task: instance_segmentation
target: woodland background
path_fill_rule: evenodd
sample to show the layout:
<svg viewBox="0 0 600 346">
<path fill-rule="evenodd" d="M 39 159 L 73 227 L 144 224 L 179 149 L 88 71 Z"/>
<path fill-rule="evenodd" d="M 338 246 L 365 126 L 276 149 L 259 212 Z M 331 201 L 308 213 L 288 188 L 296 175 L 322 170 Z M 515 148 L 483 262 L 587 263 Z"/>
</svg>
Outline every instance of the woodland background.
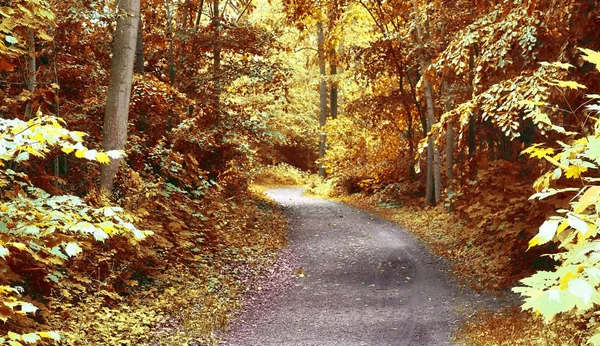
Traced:
<svg viewBox="0 0 600 346">
<path fill-rule="evenodd" d="M 517 286 L 529 309 L 543 315 L 539 319 L 514 311 L 476 315 L 459 337 L 467 344 L 527 344 L 533 339 L 558 344 L 600 343 L 595 333 L 600 276 L 597 236 L 600 205 L 598 97 L 600 54 L 600 5 L 594 0 L 489 0 L 428 1 L 333 0 L 329 1 L 271 0 L 142 0 L 100 1 L 0 0 L 0 199 L 0 285 L 3 344 L 50 343 L 82 344 L 215 343 L 247 291 L 285 245 L 285 220 L 251 185 L 306 184 L 312 193 L 332 197 L 346 196 L 347 201 L 378 211 L 405 225 L 425 240 L 435 253 L 451 258 L 456 274 L 475 288 L 498 291 Z M 127 130 L 127 143 L 108 144 L 111 65 L 118 53 L 113 42 L 118 20 L 135 22 L 135 71 L 121 131 Z M 121 160 L 120 168 L 109 194 L 101 193 L 101 173 Z M 558 327 L 546 326 L 542 319 L 558 315 Z M 139 6 L 140 13 L 123 11 L 125 5 Z"/>
</svg>

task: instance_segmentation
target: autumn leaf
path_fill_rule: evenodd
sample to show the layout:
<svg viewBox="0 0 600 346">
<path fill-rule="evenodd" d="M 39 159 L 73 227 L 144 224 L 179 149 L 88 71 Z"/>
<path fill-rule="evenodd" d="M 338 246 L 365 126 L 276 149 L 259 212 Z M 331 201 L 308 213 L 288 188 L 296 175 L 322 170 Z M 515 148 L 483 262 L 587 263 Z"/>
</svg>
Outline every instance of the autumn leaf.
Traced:
<svg viewBox="0 0 600 346">
<path fill-rule="evenodd" d="M 5 58 L 1 58 L 0 61 L 0 71 L 12 72 L 16 66 L 8 62 Z"/>
<path fill-rule="evenodd" d="M 561 87 L 565 87 L 571 89 L 576 89 L 574 90 L 580 89 L 584 89 L 588 88 L 586 86 L 581 84 L 574 81 L 557 81 L 557 83 L 556 84 Z"/>
<path fill-rule="evenodd" d="M 578 178 L 582 175 L 581 174 L 587 171 L 587 168 L 574 165 L 569 165 L 565 171 L 565 174 L 566 178 L 570 179 L 574 178 Z"/>
<path fill-rule="evenodd" d="M 89 149 L 84 148 L 82 149 L 80 149 L 75 152 L 75 156 L 78 158 L 84 158 L 88 150 Z"/>
<path fill-rule="evenodd" d="M 579 50 L 585 54 L 585 55 L 582 56 L 583 59 L 589 62 L 594 64 L 599 71 L 600 69 L 600 52 L 595 51 L 585 48 L 578 48 Z"/>
<path fill-rule="evenodd" d="M 582 212 L 590 206 L 595 204 L 599 201 L 600 191 L 600 186 L 592 186 L 586 190 L 584 194 L 580 197 L 573 210 L 574 212 L 578 214 Z"/>
<path fill-rule="evenodd" d="M 60 341 L 61 338 L 59 333 L 55 331 L 50 331 L 48 332 L 39 332 L 38 335 L 43 338 L 45 338 L 52 339 L 56 341 Z"/>
<path fill-rule="evenodd" d="M 80 246 L 75 242 L 69 242 L 65 247 L 65 252 L 69 257 L 73 257 L 82 252 L 82 250 Z"/>
<path fill-rule="evenodd" d="M 105 164 L 109 164 L 110 163 L 110 159 L 108 155 L 106 153 L 102 152 L 98 152 L 96 156 L 96 160 L 101 163 Z"/>
</svg>

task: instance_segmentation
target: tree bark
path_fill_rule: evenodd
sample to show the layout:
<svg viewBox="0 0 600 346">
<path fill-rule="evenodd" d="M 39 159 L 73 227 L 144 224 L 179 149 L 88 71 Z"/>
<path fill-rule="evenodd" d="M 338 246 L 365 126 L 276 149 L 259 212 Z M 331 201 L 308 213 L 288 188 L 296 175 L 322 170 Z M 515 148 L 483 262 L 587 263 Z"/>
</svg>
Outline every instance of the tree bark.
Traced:
<svg viewBox="0 0 600 346">
<path fill-rule="evenodd" d="M 165 4 L 167 15 L 167 23 L 169 38 L 169 53 L 168 57 L 169 73 L 169 77 L 170 85 L 174 85 L 176 70 L 175 72 L 174 53 L 174 34 L 172 25 L 172 21 L 173 17 L 169 0 L 165 0 Z"/>
<path fill-rule="evenodd" d="M 133 73 L 133 69 L 140 13 L 140 0 L 118 0 L 118 16 L 114 41 L 113 54 L 104 122 L 103 135 L 103 150 L 124 150 L 127 136 L 127 128 Z M 112 193 L 115 179 L 121 159 L 111 159 L 110 164 L 102 166 L 100 182 L 101 188 L 107 192 Z"/>
<path fill-rule="evenodd" d="M 215 89 L 214 102 L 214 113 L 217 117 L 220 113 L 221 83 L 221 78 L 220 74 L 221 66 L 221 55 L 220 36 L 221 24 L 220 13 L 219 0 L 213 0 L 213 19 L 212 17 L 214 28 L 213 65 L 213 81 Z"/>
<path fill-rule="evenodd" d="M 136 73 L 140 74 L 144 74 L 144 59 L 143 28 L 143 23 L 141 17 L 140 18 L 137 33 L 136 48 L 135 69 Z"/>
<path fill-rule="evenodd" d="M 433 137 L 428 137 L 427 158 L 428 171 L 427 178 L 427 186 L 426 195 L 429 204 L 437 204 L 441 199 L 441 169 L 439 149 L 435 145 Z M 425 95 L 427 107 L 427 132 L 429 132 L 435 122 L 435 114 L 432 89 L 427 77 L 425 76 L 424 83 Z"/>
<path fill-rule="evenodd" d="M 453 192 L 453 182 L 454 176 L 453 177 L 454 154 L 454 131 L 452 123 L 448 123 L 446 133 L 446 179 L 447 193 L 450 194 Z M 446 112 L 452 111 L 452 104 L 450 96 L 447 96 L 445 108 Z"/>
<path fill-rule="evenodd" d="M 32 29 L 27 29 L 27 44 L 28 48 L 27 67 L 27 88 L 32 97 L 35 91 L 37 82 L 36 79 L 36 59 L 35 42 L 35 38 L 34 33 Z M 30 100 L 26 105 L 25 115 L 26 119 L 32 118 L 34 114 L 33 104 L 33 100 Z"/>
<path fill-rule="evenodd" d="M 321 132 L 319 140 L 319 159 L 321 160 L 324 158 L 326 150 L 325 146 L 326 144 L 326 138 L 325 129 L 327 113 L 327 97 L 326 74 L 324 43 L 324 33 L 322 20 L 317 23 L 318 37 L 318 59 L 320 74 L 320 110 L 319 123 L 321 128 Z M 319 175 L 324 178 L 326 177 L 326 172 L 322 162 L 319 165 Z"/>
<path fill-rule="evenodd" d="M 336 119 L 338 114 L 338 86 L 336 78 L 337 72 L 337 57 L 335 48 L 330 49 L 330 74 L 332 78 L 331 82 L 330 97 L 330 115 L 332 119 Z"/>
<path fill-rule="evenodd" d="M 441 197 L 441 168 L 439 150 L 435 147 L 435 143 L 432 137 L 429 137 L 427 149 L 427 173 L 426 196 L 427 203 L 434 204 L 440 201 Z M 428 134 L 435 122 L 435 111 L 433 97 L 433 91 L 429 80 L 425 72 L 428 63 L 426 57 L 422 55 L 420 57 L 421 73 L 423 80 L 427 109 L 426 130 Z M 419 8 L 417 2 L 413 0 L 413 5 L 415 14 L 417 37 L 418 43 L 423 47 L 424 39 L 424 35 L 421 23 L 421 17 L 419 13 Z"/>
<path fill-rule="evenodd" d="M 184 61 L 185 53 L 185 47 L 187 40 L 187 33 L 186 31 L 189 13 L 190 0 L 186 0 L 184 4 L 183 13 L 182 24 L 180 32 L 180 40 L 181 38 L 180 46 L 179 59 L 179 63 L 178 67 L 180 71 L 183 70 Z"/>
</svg>

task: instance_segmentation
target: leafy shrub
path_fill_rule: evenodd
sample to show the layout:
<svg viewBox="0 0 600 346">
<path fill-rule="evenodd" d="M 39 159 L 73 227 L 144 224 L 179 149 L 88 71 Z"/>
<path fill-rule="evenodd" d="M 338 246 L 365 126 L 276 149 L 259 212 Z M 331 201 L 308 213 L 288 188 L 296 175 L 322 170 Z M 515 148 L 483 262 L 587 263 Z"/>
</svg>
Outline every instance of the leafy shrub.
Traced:
<svg viewBox="0 0 600 346">
<path fill-rule="evenodd" d="M 285 163 L 281 163 L 277 165 L 268 166 L 259 168 L 255 176 L 254 183 L 260 185 L 267 186 L 274 185 L 293 186 L 306 185 L 311 179 L 310 173 L 302 171 L 297 168 Z"/>
<path fill-rule="evenodd" d="M 598 236 L 600 223 L 600 180 L 597 174 L 600 163 L 600 119 L 591 115 L 600 113 L 600 95 L 587 95 L 593 104 L 587 106 L 589 125 L 585 125 L 579 133 L 565 133 L 574 137 L 568 140 L 559 141 L 557 150 L 544 144 L 536 144 L 523 151 L 530 156 L 548 161 L 550 168 L 533 184 L 536 192 L 530 199 L 544 199 L 558 194 L 569 193 L 573 195 L 568 208 L 557 210 L 558 215 L 549 217 L 540 227 L 538 234 L 529 241 L 529 248 L 553 241 L 564 251 L 550 256 L 561 263 L 553 271 L 541 271 L 521 281 L 522 286 L 512 289 L 526 298 L 522 309 L 530 309 L 550 320 L 557 314 L 570 311 L 589 318 L 589 327 L 595 330 L 595 335 L 587 341 L 594 345 L 600 345 L 600 326 L 597 321 L 598 314 L 595 310 L 595 305 L 600 304 L 600 293 L 597 288 L 600 284 L 600 240 Z M 585 54 L 582 59 L 594 64 L 600 72 L 600 53 L 585 49 L 581 49 Z M 556 127 L 544 118 L 543 107 L 550 106 L 544 102 L 529 103 L 544 121 L 544 126 Z M 563 179 L 581 181 L 581 186 L 556 188 L 552 187 L 553 183 L 557 183 Z M 550 84 L 576 89 L 585 87 L 575 82 L 554 81 Z"/>
<path fill-rule="evenodd" d="M 102 163 L 109 163 L 111 158 L 120 158 L 123 152 L 117 151 L 104 152 L 86 148 L 82 143 L 85 133 L 70 131 L 62 127 L 60 118 L 42 115 L 38 110 L 37 117 L 28 121 L 16 119 L 0 119 L 0 188 L 0 257 L 0 295 L 3 305 L 0 309 L 0 320 L 7 321 L 23 315 L 34 314 L 39 308 L 19 297 L 22 290 L 10 284 L 23 281 L 23 256 L 29 260 L 26 265 L 46 274 L 46 280 L 57 282 L 63 276 L 61 268 L 69 259 L 78 255 L 88 244 L 90 237 L 102 242 L 114 235 L 123 235 L 132 242 L 139 242 L 152 232 L 137 229 L 133 224 L 133 218 L 121 208 L 109 206 L 93 207 L 78 197 L 71 195 L 53 196 L 31 184 L 26 174 L 11 169 L 33 157 L 43 157 L 56 147 L 68 154 Z M 43 339 L 60 340 L 58 332 L 34 332 L 21 334 L 10 331 L 0 339 L 0 344 L 19 345 L 23 342 L 33 344 Z"/>
</svg>

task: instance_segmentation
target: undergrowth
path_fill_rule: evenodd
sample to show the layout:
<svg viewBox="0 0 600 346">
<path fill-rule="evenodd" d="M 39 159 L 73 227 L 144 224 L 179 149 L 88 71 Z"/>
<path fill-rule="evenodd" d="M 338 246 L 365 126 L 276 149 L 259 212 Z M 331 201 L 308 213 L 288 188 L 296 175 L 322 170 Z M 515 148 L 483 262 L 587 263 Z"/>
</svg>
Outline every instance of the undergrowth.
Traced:
<svg viewBox="0 0 600 346">
<path fill-rule="evenodd" d="M 584 329 L 586 323 L 583 319 L 568 315 L 560 316 L 550 324 L 545 323 L 543 318 L 534 316 L 529 312 L 524 312 L 516 307 L 508 307 L 495 312 L 481 311 L 472 316 L 460 329 L 457 334 L 455 340 L 459 345 L 466 346 L 550 346 L 585 345 L 590 333 Z"/>
<path fill-rule="evenodd" d="M 44 314 L 46 321 L 42 326 L 63 331 L 65 345 L 216 345 L 219 340 L 217 331 L 225 329 L 235 311 L 241 308 L 243 294 L 253 287 L 253 283 L 276 259 L 278 250 L 285 246 L 286 221 L 270 201 L 259 195 L 245 195 L 223 200 L 218 194 L 203 200 L 202 205 L 212 205 L 212 211 L 203 211 L 208 218 L 203 226 L 187 227 L 191 222 L 183 217 L 187 210 L 199 208 L 196 201 L 179 197 L 180 204 L 157 197 L 153 205 L 165 205 L 164 209 L 140 221 L 141 224 L 152 224 L 157 233 L 144 248 L 146 265 L 156 261 L 154 270 L 135 273 L 127 280 L 127 286 L 123 289 L 123 279 L 113 280 L 105 278 L 98 282 L 90 273 L 86 280 L 95 285 L 95 291 L 88 287 L 88 294 L 82 295 L 81 299 L 69 299 L 56 294 L 47 304 Z M 190 236 L 171 238 L 167 233 L 177 230 L 177 234 Z M 170 229 L 161 226 L 156 220 L 165 220 Z M 120 263 L 114 261 L 111 266 L 116 269 Z"/>
<path fill-rule="evenodd" d="M 307 172 L 301 170 L 295 167 L 285 163 L 281 163 L 276 165 L 264 166 L 256 169 L 253 181 L 254 184 L 260 186 L 304 186 L 310 183 L 314 178 L 314 176 Z"/>
</svg>

